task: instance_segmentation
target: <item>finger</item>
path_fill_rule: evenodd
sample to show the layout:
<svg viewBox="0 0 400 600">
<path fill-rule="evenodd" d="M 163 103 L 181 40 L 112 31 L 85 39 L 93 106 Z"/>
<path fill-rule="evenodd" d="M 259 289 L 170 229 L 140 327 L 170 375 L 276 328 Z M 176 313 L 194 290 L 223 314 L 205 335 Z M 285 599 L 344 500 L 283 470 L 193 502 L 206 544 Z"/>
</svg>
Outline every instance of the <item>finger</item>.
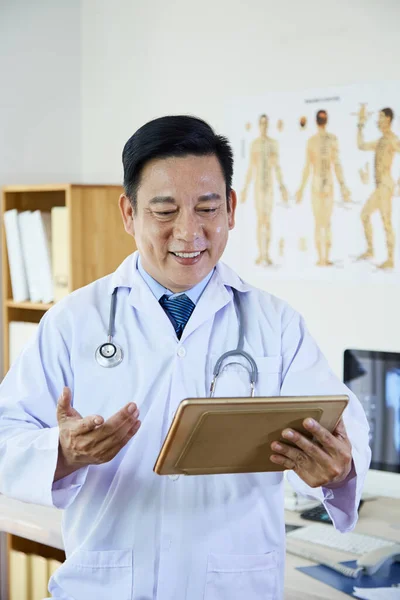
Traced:
<svg viewBox="0 0 400 600">
<path fill-rule="evenodd" d="M 271 447 L 273 451 L 290 458 L 296 464 L 304 462 L 305 457 L 307 457 L 313 461 L 325 467 L 331 461 L 331 457 L 327 454 L 318 446 L 314 444 L 299 434 L 297 434 L 299 439 L 296 443 L 297 447 L 289 446 L 288 445 L 276 442 L 272 443 Z"/>
<path fill-rule="evenodd" d="M 80 416 L 71 405 L 72 397 L 71 391 L 68 387 L 64 387 L 63 391 L 58 400 L 57 405 L 57 419 L 59 422 L 78 415 Z"/>
<path fill-rule="evenodd" d="M 99 415 L 93 415 L 77 420 L 73 425 L 73 434 L 78 435 L 83 435 L 97 429 L 104 423 L 104 419 Z"/>
<path fill-rule="evenodd" d="M 106 422 L 107 428 L 112 430 L 116 429 L 123 423 L 128 419 L 131 418 L 138 409 L 135 403 L 130 402 L 116 413 L 109 418 Z"/>
<path fill-rule="evenodd" d="M 308 418 L 303 421 L 303 425 L 305 429 L 311 432 L 316 440 L 320 443 L 322 447 L 328 454 L 332 455 L 337 451 L 338 445 L 338 441 L 327 429 L 323 427 L 317 422 L 313 419 Z"/>
<path fill-rule="evenodd" d="M 325 451 L 325 449 L 321 447 L 321 445 L 299 433 L 299 432 L 288 429 L 282 432 L 282 436 L 289 441 L 306 454 L 311 458 L 316 461 L 322 464 L 325 464 L 331 459 L 331 455 Z M 290 449 L 290 446 L 287 447 Z"/>
<path fill-rule="evenodd" d="M 141 423 L 140 421 L 136 421 L 136 422 L 131 428 L 123 439 L 122 442 L 122 447 L 124 447 L 132 437 L 136 434 L 139 429 L 141 425 Z"/>
<path fill-rule="evenodd" d="M 347 439 L 347 433 L 343 418 L 340 418 L 333 432 L 333 435 L 339 437 L 343 439 Z"/>
<path fill-rule="evenodd" d="M 116 442 L 117 444 L 122 442 L 131 429 L 137 427 L 139 422 L 138 417 L 134 413 L 131 418 L 128 418 L 114 433 L 114 443 Z M 113 437 L 106 438 L 112 442 Z"/>
<path fill-rule="evenodd" d="M 272 462 L 281 466 L 282 466 L 282 470 L 287 470 L 285 469 L 293 470 L 296 466 L 294 462 L 284 456 L 280 455 L 274 455 L 274 454 L 270 456 L 271 463 Z"/>
<path fill-rule="evenodd" d="M 124 446 L 132 439 L 139 429 L 141 424 L 140 421 L 136 421 L 133 426 L 131 426 L 118 443 L 115 443 L 115 439 L 113 445 L 108 448 L 104 447 L 100 450 L 102 454 L 106 456 L 106 462 L 113 459 Z"/>
<path fill-rule="evenodd" d="M 99 430 L 99 436 L 98 440 L 103 443 L 103 448 L 111 448 L 114 446 L 119 444 L 124 438 L 131 427 L 133 427 L 138 420 L 139 412 L 136 407 L 133 413 L 127 411 L 125 406 L 119 419 L 115 419 L 112 417 L 105 422 L 103 426 Z"/>
</svg>

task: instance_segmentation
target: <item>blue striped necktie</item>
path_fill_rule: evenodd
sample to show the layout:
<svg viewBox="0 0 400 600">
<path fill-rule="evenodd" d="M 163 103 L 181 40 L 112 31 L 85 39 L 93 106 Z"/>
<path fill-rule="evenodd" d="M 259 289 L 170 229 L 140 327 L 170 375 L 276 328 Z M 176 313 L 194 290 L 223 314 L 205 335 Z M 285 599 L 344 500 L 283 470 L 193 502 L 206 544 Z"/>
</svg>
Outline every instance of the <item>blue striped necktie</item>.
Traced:
<svg viewBox="0 0 400 600">
<path fill-rule="evenodd" d="M 189 297 L 185 293 L 172 298 L 165 295 L 162 296 L 159 301 L 161 305 L 170 318 L 176 332 L 178 339 L 180 339 L 187 322 L 189 319 L 195 307 L 195 305 Z"/>
</svg>

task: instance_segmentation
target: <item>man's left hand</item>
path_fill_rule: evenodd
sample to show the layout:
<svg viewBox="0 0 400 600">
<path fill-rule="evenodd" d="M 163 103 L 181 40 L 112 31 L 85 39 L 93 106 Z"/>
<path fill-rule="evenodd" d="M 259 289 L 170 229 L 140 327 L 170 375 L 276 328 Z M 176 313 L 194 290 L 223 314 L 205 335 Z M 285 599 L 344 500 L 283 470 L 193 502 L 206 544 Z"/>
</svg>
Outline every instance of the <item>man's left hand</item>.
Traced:
<svg viewBox="0 0 400 600">
<path fill-rule="evenodd" d="M 271 455 L 271 461 L 280 465 L 285 469 L 293 470 L 303 481 L 313 488 L 321 486 L 328 487 L 331 483 L 333 487 L 346 479 L 350 472 L 352 464 L 352 449 L 342 418 L 338 423 L 335 430 L 331 433 L 315 421 L 308 418 L 302 423 L 306 430 L 313 434 L 314 439 L 310 440 L 303 435 L 291 429 L 286 429 L 282 432 L 282 436 L 296 446 L 293 447 L 280 442 L 271 443 L 271 447 L 275 454 Z"/>
</svg>

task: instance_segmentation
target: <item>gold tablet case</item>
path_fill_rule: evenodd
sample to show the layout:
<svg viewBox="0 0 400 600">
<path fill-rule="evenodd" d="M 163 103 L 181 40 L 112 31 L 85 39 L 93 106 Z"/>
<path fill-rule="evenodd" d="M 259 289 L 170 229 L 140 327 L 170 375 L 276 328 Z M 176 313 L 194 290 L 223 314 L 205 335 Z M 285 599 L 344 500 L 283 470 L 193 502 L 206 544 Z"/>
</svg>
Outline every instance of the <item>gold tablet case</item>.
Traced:
<svg viewBox="0 0 400 600">
<path fill-rule="evenodd" d="M 192 398 L 184 400 L 180 403 L 154 466 L 154 471 L 159 475 L 176 474 L 192 475 L 283 471 L 282 467 L 270 461 L 272 441 L 283 441 L 289 443 L 280 436 L 283 430 L 289 427 L 311 438 L 310 433 L 305 430 L 302 424 L 305 418 L 312 417 L 332 433 L 349 399 L 347 395 L 333 395 L 331 396 L 284 397 L 230 398 Z"/>
</svg>

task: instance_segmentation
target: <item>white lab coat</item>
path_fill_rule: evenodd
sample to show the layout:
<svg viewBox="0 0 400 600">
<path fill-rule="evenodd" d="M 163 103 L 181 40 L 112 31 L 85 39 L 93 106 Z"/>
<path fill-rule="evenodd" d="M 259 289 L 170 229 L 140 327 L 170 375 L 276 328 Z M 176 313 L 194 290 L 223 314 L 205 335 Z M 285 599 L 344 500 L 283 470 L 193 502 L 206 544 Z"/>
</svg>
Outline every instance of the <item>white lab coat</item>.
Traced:
<svg viewBox="0 0 400 600">
<path fill-rule="evenodd" d="M 63 508 L 63 532 L 67 559 L 49 583 L 53 597 L 71 600 L 282 600 L 285 552 L 282 473 L 203 476 L 171 478 L 155 475 L 153 468 L 159 449 L 179 402 L 185 398 L 207 396 L 215 360 L 223 353 L 238 346 L 238 317 L 231 287 L 238 289 L 247 318 L 245 348 L 256 359 L 259 375 L 257 395 L 294 395 L 350 393 L 334 375 L 299 316 L 288 304 L 243 282 L 230 268 L 219 262 L 179 341 L 170 321 L 136 268 L 137 254 L 129 256 L 115 272 L 71 294 L 45 313 L 35 340 L 30 343 L 4 379 L 0 389 L 0 492 L 24 501 Z M 71 387 L 74 407 L 81 415 L 100 414 L 106 419 L 131 400 L 139 406 L 142 426 L 136 435 L 110 463 L 84 468 L 52 485 L 58 450 L 56 404 L 64 385 Z M 323 499 L 337 527 L 343 531 L 353 528 L 357 517 L 356 508 L 370 458 L 367 421 L 358 401 L 350 392 L 351 399 L 344 418 L 352 444 L 356 476 L 335 492 L 321 489 L 312 490 L 292 473 L 290 479 L 298 491 Z M 111 293 L 118 286 L 115 332 L 115 340 L 124 350 L 124 360 L 117 368 L 106 369 L 95 363 L 95 349 L 106 340 Z M 215 395 L 249 395 L 248 372 L 232 364 L 219 378 Z"/>
</svg>

